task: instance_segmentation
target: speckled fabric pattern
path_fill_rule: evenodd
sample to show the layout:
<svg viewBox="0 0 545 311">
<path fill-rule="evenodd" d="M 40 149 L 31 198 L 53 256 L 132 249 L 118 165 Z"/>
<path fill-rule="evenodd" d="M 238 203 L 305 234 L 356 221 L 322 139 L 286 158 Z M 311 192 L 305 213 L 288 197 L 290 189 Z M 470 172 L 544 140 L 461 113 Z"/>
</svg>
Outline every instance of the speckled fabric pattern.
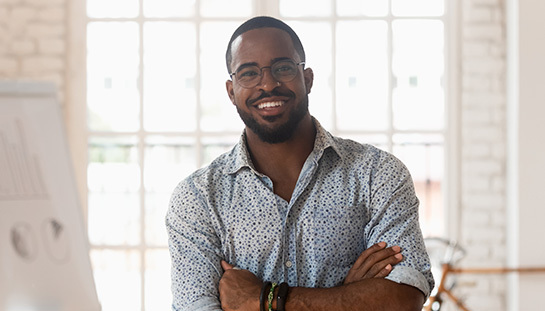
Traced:
<svg viewBox="0 0 545 311">
<path fill-rule="evenodd" d="M 317 287 L 330 287 L 340 285 L 352 265 L 363 250 L 381 241 L 402 247 L 404 260 L 396 266 L 387 278 L 394 281 L 415 286 L 428 296 L 434 284 L 418 220 L 418 202 L 411 177 L 405 166 L 395 156 L 371 146 L 332 136 L 315 120 L 317 131 L 314 149 L 305 162 L 290 202 L 274 194 L 272 181 L 254 169 L 247 152 L 244 133 L 239 142 L 231 151 L 220 156 L 207 167 L 197 171 L 181 182 L 173 192 L 166 220 L 172 263 L 173 310 L 221 310 L 218 298 L 218 284 L 222 274 L 221 259 L 241 268 L 249 270 L 265 281 L 288 282 L 290 286 Z"/>
</svg>

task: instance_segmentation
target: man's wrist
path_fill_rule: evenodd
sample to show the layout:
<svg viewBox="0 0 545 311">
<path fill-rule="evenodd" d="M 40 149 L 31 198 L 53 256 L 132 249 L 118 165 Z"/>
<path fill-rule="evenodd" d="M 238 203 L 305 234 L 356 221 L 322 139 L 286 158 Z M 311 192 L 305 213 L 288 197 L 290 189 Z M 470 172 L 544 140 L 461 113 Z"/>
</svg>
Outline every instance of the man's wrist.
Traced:
<svg viewBox="0 0 545 311">
<path fill-rule="evenodd" d="M 261 290 L 259 299 L 260 307 L 260 311 L 267 311 L 271 310 L 278 311 L 284 311 L 287 298 L 289 290 L 289 286 L 286 282 L 282 282 L 277 287 L 276 283 L 267 282 L 263 282 Z"/>
<path fill-rule="evenodd" d="M 276 310 L 275 306 L 273 306 L 274 298 L 276 297 L 276 293 L 275 290 L 277 290 L 277 283 L 272 283 L 272 285 L 269 292 L 267 302 L 268 302 L 267 306 L 267 310 L 270 311 Z"/>
<path fill-rule="evenodd" d="M 285 311 L 285 305 L 287 298 L 289 287 L 287 283 L 283 281 L 278 287 L 277 293 L 276 296 L 277 297 L 276 302 L 276 306 L 275 310 L 278 311 Z"/>
<path fill-rule="evenodd" d="M 263 311 L 268 310 L 268 302 L 267 298 L 272 284 L 271 282 L 264 282 L 262 286 L 259 299 L 260 305 L 260 311 Z"/>
</svg>

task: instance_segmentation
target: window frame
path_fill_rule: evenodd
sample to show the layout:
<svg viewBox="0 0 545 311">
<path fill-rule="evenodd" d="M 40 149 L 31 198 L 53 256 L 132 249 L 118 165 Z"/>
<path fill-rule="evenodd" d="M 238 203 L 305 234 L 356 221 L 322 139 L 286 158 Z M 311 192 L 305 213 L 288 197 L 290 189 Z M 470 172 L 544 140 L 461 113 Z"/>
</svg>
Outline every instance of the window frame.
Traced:
<svg viewBox="0 0 545 311">
<path fill-rule="evenodd" d="M 68 25 L 70 30 L 67 35 L 69 51 L 67 61 L 65 105 L 64 107 L 67 132 L 81 206 L 83 211 L 85 229 L 87 230 L 88 218 L 87 172 L 88 158 L 87 154 L 89 135 L 87 128 L 86 63 L 87 56 L 86 41 L 86 28 L 89 21 L 86 12 L 86 0 L 74 0 L 69 3 Z M 459 195 L 460 191 L 460 115 L 460 80 L 458 64 L 460 55 L 460 2 L 445 0 L 445 50 L 445 72 L 444 76 L 445 106 L 444 153 L 445 157 L 443 186 L 444 192 L 443 199 L 445 232 L 449 238 L 459 239 L 460 205 Z M 264 15 L 279 16 L 279 0 L 254 0 L 254 15 Z M 201 137 L 208 135 L 200 129 L 197 119 L 197 129 L 194 134 L 198 152 L 197 157 L 201 159 Z M 327 20 L 333 25 L 338 17 L 332 16 L 328 18 L 281 18 L 289 23 L 292 20 L 302 21 Z M 145 309 L 145 271 L 144 258 L 142 258 L 141 266 L 142 286 L 141 308 Z M 138 84 L 139 90 L 143 89 L 142 58 L 140 62 Z M 388 132 L 388 150 L 392 150 L 392 137 L 394 132 L 390 125 Z M 144 18 L 140 17 L 133 19 L 139 23 L 140 31 L 140 45 L 142 50 L 142 27 Z M 197 65 L 196 88 L 200 90 L 200 61 Z M 148 247 L 142 242 L 136 249 L 142 252 L 141 258 Z M 332 126 L 336 129 L 335 107 L 333 106 Z M 199 23 L 206 19 L 199 16 L 186 20 L 194 20 Z M 336 88 L 332 85 L 332 99 L 334 103 Z M 343 136 L 345 132 L 333 130 L 333 134 Z M 334 67 L 336 55 L 332 52 L 331 59 Z M 141 160 L 144 152 L 143 146 L 139 146 Z M 142 130 L 139 130 L 139 141 L 143 141 Z M 144 189 L 141 189 L 140 200 L 144 200 Z M 333 66 L 332 71 L 332 80 L 335 81 L 335 70 Z M 391 43 L 391 26 L 389 27 L 389 42 Z M 391 65 L 391 45 L 390 43 L 389 61 Z M 335 26 L 333 26 L 333 40 L 335 40 Z M 197 103 L 201 92 L 197 91 Z M 142 109 L 143 95 L 139 105 Z M 390 106 L 392 86 L 390 84 Z M 240 133 L 226 133 L 223 135 L 231 135 Z M 128 245 L 127 250 L 136 248 Z M 143 188 L 143 176 L 141 176 L 141 185 Z M 197 11 L 200 1 L 196 1 Z M 140 1 L 140 9 L 142 12 L 142 1 Z M 392 73 L 390 69 L 390 83 L 392 78 Z M 144 218 L 140 221 L 143 228 Z M 140 210 L 144 211 L 143 203 Z M 333 7 L 336 2 L 332 0 Z M 214 133 L 215 137 L 220 133 Z"/>
</svg>

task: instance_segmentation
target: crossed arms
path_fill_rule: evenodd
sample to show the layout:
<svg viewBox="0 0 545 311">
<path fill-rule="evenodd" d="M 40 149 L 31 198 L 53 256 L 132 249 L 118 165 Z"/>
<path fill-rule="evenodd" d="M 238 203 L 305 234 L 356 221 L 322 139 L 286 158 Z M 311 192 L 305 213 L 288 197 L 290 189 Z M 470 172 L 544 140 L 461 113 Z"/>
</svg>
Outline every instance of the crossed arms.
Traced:
<svg viewBox="0 0 545 311">
<path fill-rule="evenodd" d="M 259 310 L 259 296 L 263 281 L 285 281 L 303 287 L 291 287 L 286 304 L 286 310 L 418 310 L 433 286 L 429 263 L 418 223 L 418 204 L 409 174 L 394 160 L 385 161 L 385 168 L 367 173 L 375 177 L 362 181 L 356 173 L 351 189 L 366 189 L 364 197 L 359 190 L 347 197 L 340 191 L 322 195 L 319 184 L 292 207 L 287 217 L 285 207 L 277 202 L 276 198 L 250 170 L 241 170 L 236 176 L 204 171 L 180 184 L 173 194 L 166 220 L 172 263 L 173 310 L 219 311 L 224 310 Z M 401 250 L 374 243 L 384 241 L 391 245 L 400 245 L 404 258 L 395 257 Z M 246 270 L 233 270 L 223 259 Z M 323 180 L 327 171 L 311 180 Z M 373 162 L 362 168 L 377 167 Z M 264 188 L 261 193 L 254 190 Z M 312 202 L 308 207 L 304 202 Z"/>
<path fill-rule="evenodd" d="M 342 285 L 330 288 L 310 288 L 296 287 L 290 288 L 285 308 L 289 310 L 307 311 L 338 310 L 421 310 L 425 299 L 424 294 L 416 288 L 411 286 L 397 283 L 384 279 L 391 271 L 394 265 L 402 260 L 401 249 L 397 246 L 386 248 L 386 243 L 382 242 L 370 247 L 361 254 L 349 271 Z M 224 311 L 238 310 L 243 311 L 260 311 L 259 298 L 262 285 L 262 281 L 249 271 L 245 270 L 234 269 L 229 263 L 222 261 L 224 273 L 219 283 L 219 289 L 221 305 Z M 276 301 L 273 299 L 273 309 L 276 309 Z M 265 303 L 264 310 L 269 310 Z"/>
</svg>

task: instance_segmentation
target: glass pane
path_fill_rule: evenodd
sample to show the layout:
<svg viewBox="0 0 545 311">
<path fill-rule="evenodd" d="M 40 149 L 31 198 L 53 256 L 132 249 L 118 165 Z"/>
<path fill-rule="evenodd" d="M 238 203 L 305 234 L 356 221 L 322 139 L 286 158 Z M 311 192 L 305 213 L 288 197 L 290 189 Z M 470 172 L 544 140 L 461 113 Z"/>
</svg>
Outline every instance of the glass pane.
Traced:
<svg viewBox="0 0 545 311">
<path fill-rule="evenodd" d="M 137 245 L 140 241 L 140 199 L 138 193 L 96 193 L 90 192 L 88 195 L 88 233 L 90 243 L 94 245 Z"/>
<path fill-rule="evenodd" d="M 138 252 L 134 251 L 96 250 L 92 250 L 90 254 L 98 295 L 101 305 L 103 311 L 136 310 L 141 310 L 141 294 L 140 257 Z"/>
<path fill-rule="evenodd" d="M 392 0 L 392 11 L 394 15 L 401 16 L 440 16 L 444 14 L 444 0 Z"/>
<path fill-rule="evenodd" d="M 88 112 L 88 125 L 90 130 L 99 131 L 134 131 L 138 129 L 139 123 L 139 92 L 137 87 L 139 60 L 139 49 L 138 24 L 130 22 L 94 22 L 88 24 L 87 43 L 88 52 L 87 59 L 87 90 Z"/>
<path fill-rule="evenodd" d="M 168 192 L 163 192 L 157 193 L 147 192 L 145 202 L 145 227 L 144 229 L 146 244 L 150 246 L 162 246 L 166 247 L 168 243 L 168 239 L 165 226 L 165 216 L 167 212 L 172 191 Z"/>
<path fill-rule="evenodd" d="M 144 0 L 143 5 L 144 15 L 147 17 L 187 17 L 195 15 L 195 0 Z"/>
<path fill-rule="evenodd" d="M 89 155 L 88 178 L 88 184 L 90 192 L 137 192 L 140 186 L 140 169 L 137 162 L 137 158 L 136 137 L 130 137 L 112 138 L 94 137 L 90 139 L 88 149 Z"/>
<path fill-rule="evenodd" d="M 208 138 L 203 141 L 203 153 L 202 166 L 208 165 L 217 157 L 222 154 L 231 150 L 235 144 L 239 141 L 240 137 L 226 137 Z"/>
<path fill-rule="evenodd" d="M 172 138 L 166 137 L 150 137 L 147 141 L 145 155 L 144 185 L 147 191 L 156 192 L 171 192 L 178 183 L 184 178 L 197 169 L 197 165 L 195 141 L 192 139 Z"/>
<path fill-rule="evenodd" d="M 443 138 L 439 135 L 394 135 L 394 154 L 402 160 L 407 166 L 412 176 L 415 186 L 415 190 L 420 202 L 420 220 L 424 236 L 440 236 L 445 235 L 443 221 L 443 200 L 442 196 L 443 192 L 442 188 L 444 172 L 444 155 Z"/>
<path fill-rule="evenodd" d="M 147 140 L 145 157 L 144 184 L 146 189 L 145 210 L 145 231 L 147 245 L 166 246 L 167 240 L 164 219 L 169 202 L 170 196 L 173 190 L 178 183 L 192 172 L 197 169 L 196 148 L 193 140 L 163 137 L 152 137 Z"/>
<path fill-rule="evenodd" d="M 146 130 L 153 131 L 190 131 L 196 129 L 196 93 L 195 89 L 196 69 L 196 30 L 194 25 L 189 23 L 163 22 L 151 22 L 144 25 L 144 125 Z"/>
<path fill-rule="evenodd" d="M 393 91 L 393 107 L 394 127 L 402 130 L 413 129 L 439 130 L 444 128 L 444 92 L 442 84 L 444 61 L 444 40 L 443 25 L 442 21 L 417 20 L 409 21 L 394 21 L 393 28 L 393 72 L 397 82 Z"/>
<path fill-rule="evenodd" d="M 312 115 L 316 117 L 324 128 L 331 129 L 333 120 L 332 115 L 333 109 L 332 105 L 333 101 L 330 81 L 332 77 L 332 30 L 329 23 L 309 22 L 289 22 L 290 25 L 298 35 L 304 47 L 306 56 L 306 63 L 305 68 L 312 68 L 314 73 L 314 80 L 312 89 L 309 95 L 309 109 Z"/>
<path fill-rule="evenodd" d="M 252 14 L 253 10 L 253 0 L 231 0 L 227 1 L 223 0 L 200 0 L 200 10 L 202 15 L 206 17 L 248 17 Z M 230 36 L 226 39 L 229 40 Z"/>
<path fill-rule="evenodd" d="M 167 249 L 162 249 L 158 250 L 153 250 L 146 252 L 146 261 L 145 278 L 146 282 L 145 287 L 145 292 L 146 310 L 171 310 L 172 295 L 170 287 L 171 283 L 170 276 L 170 268 L 171 266 L 169 253 Z"/>
<path fill-rule="evenodd" d="M 382 21 L 353 21 L 348 22 L 339 22 L 337 28 L 337 81 L 336 85 L 337 89 L 337 125 L 340 130 L 384 130 L 388 128 L 388 95 L 389 91 L 388 74 L 388 61 L 387 24 Z"/>
<path fill-rule="evenodd" d="M 89 238 L 91 243 L 97 245 L 136 245 L 139 241 L 140 207 L 138 191 L 140 187 L 140 169 L 137 163 L 137 151 L 134 139 L 108 138 L 92 138 L 89 145 L 88 184 L 89 190 L 89 219 Z"/>
<path fill-rule="evenodd" d="M 332 7 L 331 0 L 302 0 L 298 1 L 288 0 L 280 0 L 280 16 L 292 17 L 315 16 L 328 16 L 332 15 Z"/>
<path fill-rule="evenodd" d="M 226 66 L 225 55 L 226 48 L 232 33 L 239 23 L 229 22 L 208 22 L 202 24 L 201 31 L 201 93 L 201 128 L 205 131 L 241 131 L 244 126 L 238 115 L 235 107 L 230 100 L 226 91 L 225 83 L 229 78 Z"/>
<path fill-rule="evenodd" d="M 384 16 L 388 14 L 388 0 L 337 0 L 337 14 L 340 16 Z"/>
<path fill-rule="evenodd" d="M 87 16 L 94 18 L 129 18 L 138 16 L 139 4 L 139 0 L 87 0 Z"/>
</svg>

